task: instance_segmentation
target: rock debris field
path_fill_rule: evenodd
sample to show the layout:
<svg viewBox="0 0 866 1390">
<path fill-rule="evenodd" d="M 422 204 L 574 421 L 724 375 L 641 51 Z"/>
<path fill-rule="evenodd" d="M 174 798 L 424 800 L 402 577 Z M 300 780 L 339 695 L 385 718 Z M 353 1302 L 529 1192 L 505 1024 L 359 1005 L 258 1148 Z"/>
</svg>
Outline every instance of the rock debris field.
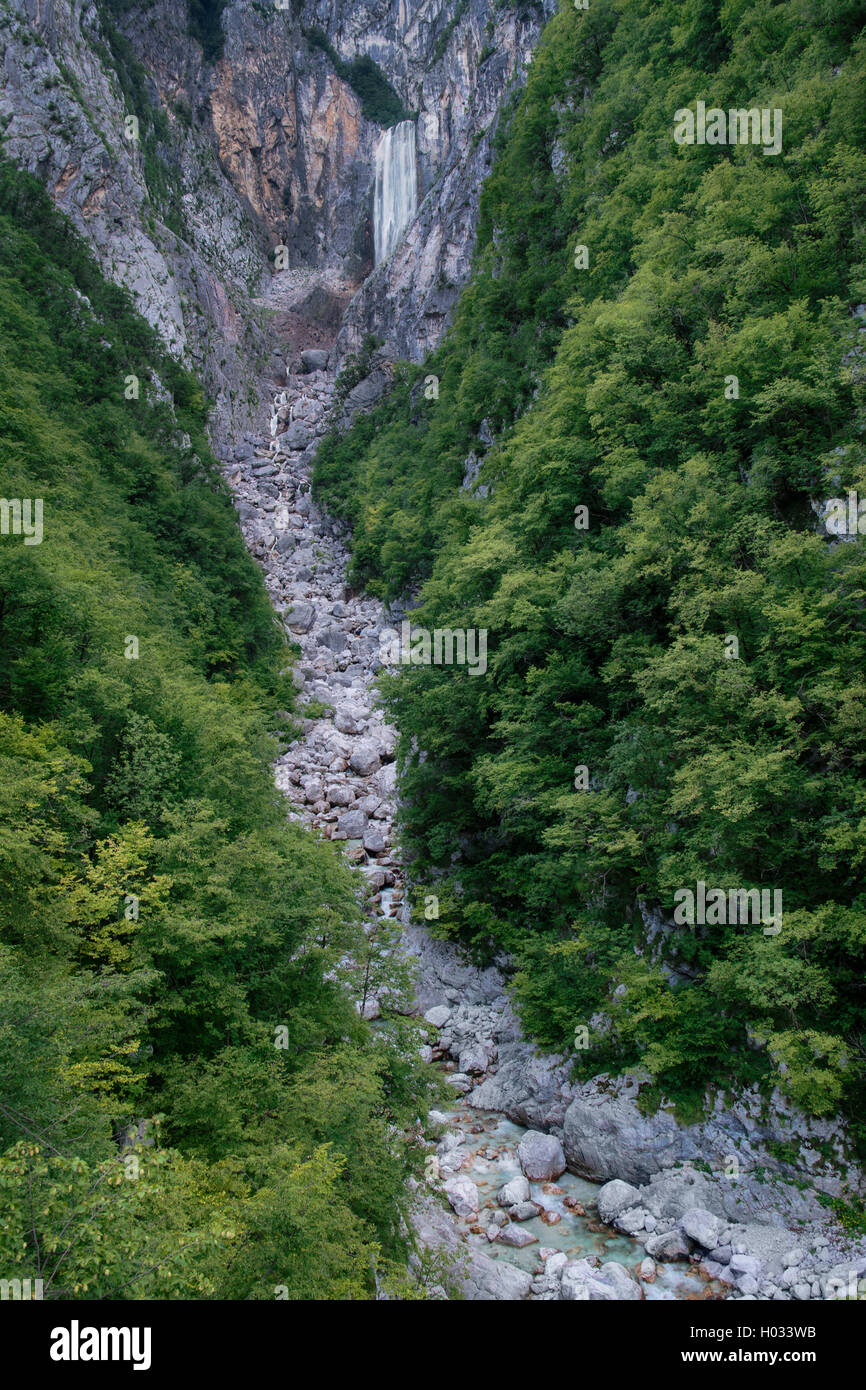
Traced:
<svg viewBox="0 0 866 1390">
<path fill-rule="evenodd" d="M 275 766 L 276 783 L 294 805 L 290 814 L 344 845 L 347 859 L 365 870 L 374 893 L 374 902 L 387 915 L 398 916 L 404 899 L 401 878 L 391 852 L 395 791 L 395 730 L 385 722 L 377 707 L 372 683 L 379 666 L 379 633 L 385 621 L 378 601 L 348 596 L 344 581 L 348 555 L 340 537 L 340 525 L 321 516 L 309 492 L 312 460 L 333 395 L 334 375 L 323 367 L 329 355 L 322 349 L 303 354 L 308 370 L 287 375 L 287 387 L 274 393 L 269 437 L 243 445 L 229 473 L 244 534 L 252 553 L 264 568 L 267 588 L 292 640 L 300 645 L 302 654 L 295 672 L 303 703 L 325 706 L 322 717 L 304 719 L 304 735 L 282 755 Z M 376 1001 L 369 1001 L 368 1016 L 376 1017 Z"/>
<path fill-rule="evenodd" d="M 395 729 L 386 722 L 375 698 L 381 631 L 396 621 L 375 599 L 353 596 L 346 588 L 347 549 L 341 524 L 321 514 L 311 496 L 311 465 L 334 398 L 335 376 L 325 349 L 308 349 L 286 372 L 286 386 L 273 391 L 268 433 L 247 437 L 225 468 L 248 546 L 262 567 L 274 607 L 303 653 L 295 671 L 301 701 L 317 715 L 303 720 L 303 733 L 275 764 L 276 783 L 292 803 L 289 814 L 343 845 L 346 858 L 368 877 L 376 914 L 402 920 L 404 946 L 414 958 L 418 1004 L 429 1030 L 425 1058 L 441 1062 L 456 1094 L 452 1112 L 432 1112 L 428 1190 L 418 1190 L 414 1223 L 422 1244 L 453 1251 L 464 1297 L 483 1300 L 629 1300 L 647 1297 L 724 1297 L 809 1300 L 866 1288 L 866 1242 L 850 1243 L 820 1220 L 814 1205 L 787 1189 L 770 1194 L 746 1175 L 737 1190 L 693 1166 L 693 1154 L 732 1147 L 761 1156 L 759 1125 L 746 1114 L 711 1118 L 704 1130 L 679 1130 L 667 1116 L 639 1116 L 631 1084 L 571 1086 L 563 1058 L 539 1058 L 522 1038 L 499 970 L 468 967 L 455 951 L 410 922 L 392 839 L 396 799 Z M 364 1016 L 377 1018 L 379 1001 L 370 999 Z M 679 1145 L 670 1168 L 670 1144 Z"/>
</svg>

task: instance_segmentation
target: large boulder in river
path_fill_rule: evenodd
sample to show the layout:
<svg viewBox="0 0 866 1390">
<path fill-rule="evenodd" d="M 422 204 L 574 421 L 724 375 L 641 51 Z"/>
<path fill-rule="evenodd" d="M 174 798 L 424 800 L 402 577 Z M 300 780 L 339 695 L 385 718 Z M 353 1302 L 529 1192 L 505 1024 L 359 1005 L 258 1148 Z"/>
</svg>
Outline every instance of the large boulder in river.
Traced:
<svg viewBox="0 0 866 1390">
<path fill-rule="evenodd" d="M 618 1179 L 614 1179 L 603 1186 L 598 1193 L 597 1202 L 600 1219 L 607 1224 L 613 1222 L 620 1213 L 640 1203 L 640 1194 L 636 1188 L 630 1184 Z"/>
<path fill-rule="evenodd" d="M 518 1157 L 522 1169 L 527 1178 L 536 1181 L 550 1181 L 561 1175 L 566 1170 L 566 1160 L 561 1142 L 555 1136 L 528 1129 L 518 1145 Z"/>
<path fill-rule="evenodd" d="M 444 1184 L 444 1190 L 450 1205 L 457 1215 L 466 1219 L 476 1216 L 478 1212 L 479 1200 L 479 1192 L 474 1182 L 468 1177 L 464 1175 L 455 1175 Z"/>
<path fill-rule="evenodd" d="M 346 835 L 347 839 L 363 839 L 367 823 L 367 817 L 363 811 L 355 810 L 350 810 L 339 818 L 337 826 L 338 831 Z"/>
<path fill-rule="evenodd" d="M 507 1208 L 515 1206 L 530 1199 L 531 1191 L 529 1182 L 525 1177 L 519 1176 L 512 1179 L 501 1188 L 497 1195 L 496 1200 L 499 1206 Z"/>
</svg>

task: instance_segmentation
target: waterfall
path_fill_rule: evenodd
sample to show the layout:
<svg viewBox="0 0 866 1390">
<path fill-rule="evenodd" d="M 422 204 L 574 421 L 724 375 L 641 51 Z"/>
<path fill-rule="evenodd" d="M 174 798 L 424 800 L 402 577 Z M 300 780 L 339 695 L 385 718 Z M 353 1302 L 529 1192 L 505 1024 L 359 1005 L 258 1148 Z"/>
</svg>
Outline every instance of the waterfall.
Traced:
<svg viewBox="0 0 866 1390">
<path fill-rule="evenodd" d="M 415 122 L 407 120 L 384 131 L 376 150 L 376 168 L 374 206 L 375 265 L 382 263 L 393 251 L 402 233 L 414 216 L 417 206 L 417 188 L 415 130 Z"/>
</svg>

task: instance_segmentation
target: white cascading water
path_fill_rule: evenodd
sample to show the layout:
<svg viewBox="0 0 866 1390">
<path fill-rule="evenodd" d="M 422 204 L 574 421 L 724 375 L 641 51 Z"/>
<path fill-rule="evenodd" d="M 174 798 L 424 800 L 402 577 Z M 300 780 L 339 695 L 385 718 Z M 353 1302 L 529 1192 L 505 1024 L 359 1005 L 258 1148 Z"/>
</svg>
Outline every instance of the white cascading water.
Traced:
<svg viewBox="0 0 866 1390">
<path fill-rule="evenodd" d="M 402 233 L 414 216 L 417 208 L 417 187 L 415 123 L 409 119 L 384 131 L 376 150 L 376 169 L 374 205 L 375 264 L 379 265 L 392 253 Z"/>
</svg>

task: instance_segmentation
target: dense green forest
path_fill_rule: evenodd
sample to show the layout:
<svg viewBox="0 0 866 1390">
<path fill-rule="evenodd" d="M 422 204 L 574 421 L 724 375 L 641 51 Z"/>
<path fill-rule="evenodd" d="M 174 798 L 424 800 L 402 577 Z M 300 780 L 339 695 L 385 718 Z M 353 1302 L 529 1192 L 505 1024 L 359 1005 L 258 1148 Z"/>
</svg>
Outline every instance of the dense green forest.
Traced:
<svg viewBox="0 0 866 1390">
<path fill-rule="evenodd" d="M 0 422 L 3 498 L 43 502 L 41 543 L 10 532 L 0 538 L 0 1260 L 5 1277 L 42 1278 L 45 1298 L 370 1298 L 378 1282 L 417 1295 L 405 1282 L 404 1178 L 421 1160 L 413 1129 L 429 1105 L 432 1072 L 416 1063 L 410 1023 L 395 1018 L 372 1032 L 354 1007 L 354 969 L 367 949 L 354 880 L 336 850 L 288 821 L 269 768 L 282 736 L 293 733 L 291 659 L 205 438 L 206 405 L 197 382 L 166 354 L 125 293 L 102 279 L 89 253 L 33 179 L 0 165 Z M 142 1141 L 122 1147 L 117 1136 L 134 1125 Z"/>
<path fill-rule="evenodd" d="M 654 1079 L 644 1098 L 694 1103 L 708 1083 L 780 1085 L 812 1113 L 846 1112 L 864 1143 L 866 1044 L 866 568 L 863 539 L 834 542 L 820 532 L 812 502 L 866 489 L 863 423 L 866 178 L 866 7 L 861 0 L 593 0 L 585 10 L 566 3 L 546 29 L 522 94 L 503 115 L 482 202 L 475 269 L 442 347 L 421 366 L 399 365 L 391 395 L 344 436 L 330 435 L 317 456 L 318 495 L 353 526 L 353 581 L 387 598 L 421 585 L 418 625 L 488 629 L 489 667 L 482 679 L 456 667 L 408 666 L 383 682 L 402 735 L 403 836 L 419 885 L 438 884 L 440 926 L 484 954 L 503 947 L 516 958 L 515 992 L 526 1028 L 548 1048 L 567 1048 L 585 1025 L 590 1045 L 577 1055 L 584 1075 L 641 1063 Z M 757 145 L 676 144 L 674 112 L 697 104 L 783 112 L 782 150 L 773 156 Z M 676 892 L 702 882 L 721 889 L 782 891 L 781 931 L 743 922 L 672 926 Z M 475 450 L 489 497 L 459 488 L 468 454 Z M 667 934 L 647 942 L 652 921 Z"/>
</svg>

